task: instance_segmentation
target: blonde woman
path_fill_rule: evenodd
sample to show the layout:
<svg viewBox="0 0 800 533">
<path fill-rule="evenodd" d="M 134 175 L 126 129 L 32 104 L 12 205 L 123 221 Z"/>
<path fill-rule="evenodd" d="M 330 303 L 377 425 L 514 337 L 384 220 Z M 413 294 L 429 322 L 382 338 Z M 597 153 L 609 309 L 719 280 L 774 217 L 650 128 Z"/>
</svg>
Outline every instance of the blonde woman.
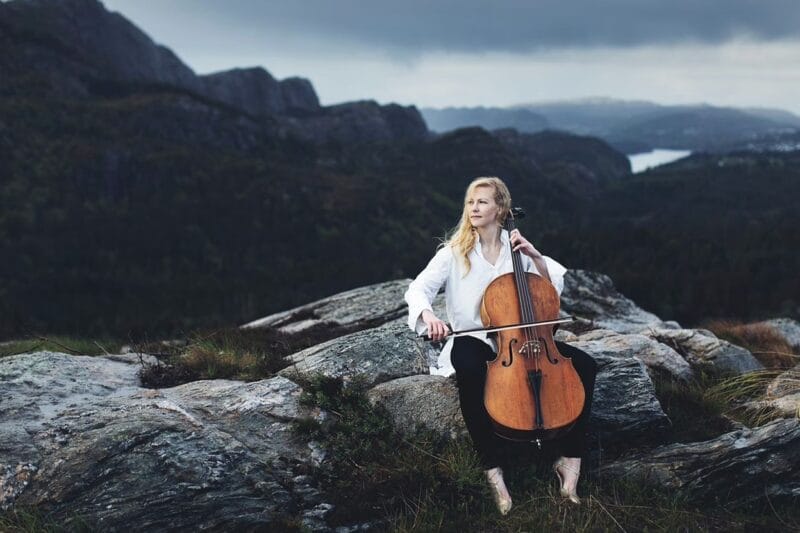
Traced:
<svg viewBox="0 0 800 533">
<path fill-rule="evenodd" d="M 467 188 L 461 220 L 451 236 L 440 248 L 425 268 L 409 286 L 404 296 L 409 308 L 409 326 L 419 334 L 426 334 L 436 341 L 447 339 L 450 331 L 447 324 L 433 313 L 431 304 L 438 291 L 444 286 L 448 322 L 456 330 L 481 328 L 480 305 L 484 291 L 491 281 L 501 275 L 513 271 L 509 241 L 515 251 L 521 251 L 525 270 L 539 275 L 550 281 L 560 295 L 566 270 L 562 265 L 541 253 L 516 229 L 509 233 L 501 228 L 511 208 L 511 196 L 504 182 L 496 177 L 482 177 L 474 180 Z M 484 333 L 477 333 L 448 339 L 432 373 L 449 375 L 455 372 L 462 414 L 476 451 L 485 471 L 499 511 L 505 515 L 513 505 L 503 478 L 500 449 L 501 439 L 495 433 L 483 403 L 486 363 L 496 357 L 496 347 L 493 340 Z M 587 427 L 596 372 L 596 364 L 589 354 L 556 340 L 560 354 L 570 358 L 585 388 L 585 407 L 575 425 L 558 443 L 563 456 L 556 461 L 553 467 L 560 484 L 560 494 L 572 503 L 580 503 L 576 490 L 582 457 L 588 450 Z"/>
</svg>

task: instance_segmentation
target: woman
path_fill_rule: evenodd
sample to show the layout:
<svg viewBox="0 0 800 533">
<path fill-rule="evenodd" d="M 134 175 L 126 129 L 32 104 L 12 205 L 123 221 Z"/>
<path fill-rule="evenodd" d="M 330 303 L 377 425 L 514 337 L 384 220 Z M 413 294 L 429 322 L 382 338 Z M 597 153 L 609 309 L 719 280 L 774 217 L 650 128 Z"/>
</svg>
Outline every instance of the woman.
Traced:
<svg viewBox="0 0 800 533">
<path fill-rule="evenodd" d="M 535 273 L 552 282 L 560 296 L 566 269 L 551 258 L 544 256 L 515 229 L 510 234 L 501 227 L 511 208 L 511 197 L 506 185 L 497 177 L 483 177 L 474 180 L 467 189 L 461 221 L 450 238 L 441 247 L 426 267 L 410 285 L 404 296 L 409 307 L 409 326 L 419 334 L 425 333 L 435 341 L 443 340 L 450 332 L 447 324 L 433 313 L 431 303 L 444 284 L 448 322 L 457 330 L 481 328 L 480 305 L 484 290 L 494 278 L 513 271 L 509 240 L 515 251 L 521 251 L 525 271 Z M 505 484 L 501 467 L 500 449 L 501 439 L 495 433 L 483 403 L 486 363 L 497 357 L 494 341 L 484 333 L 478 333 L 448 339 L 439 358 L 438 367 L 431 372 L 447 376 L 455 371 L 461 409 L 467 428 L 485 472 L 500 512 L 505 515 L 511 508 L 512 501 Z M 578 421 L 559 443 L 563 455 L 552 465 L 560 483 L 560 494 L 573 503 L 580 503 L 576 490 L 582 456 L 588 451 L 587 426 L 597 365 L 587 353 L 556 340 L 557 349 L 571 360 L 585 388 L 585 404 Z"/>
</svg>

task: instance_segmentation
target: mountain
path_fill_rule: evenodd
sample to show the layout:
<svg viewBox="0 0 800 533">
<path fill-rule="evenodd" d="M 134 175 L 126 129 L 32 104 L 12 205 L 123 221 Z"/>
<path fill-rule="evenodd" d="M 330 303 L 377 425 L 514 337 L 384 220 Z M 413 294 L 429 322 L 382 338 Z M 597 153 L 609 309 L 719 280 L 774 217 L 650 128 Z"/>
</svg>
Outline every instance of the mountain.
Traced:
<svg viewBox="0 0 800 533">
<path fill-rule="evenodd" d="M 97 0 L 16 0 L 0 4 L 0 67 L 6 75 L 0 80 L 0 95 L 34 94 L 74 98 L 93 98 L 145 91 L 180 91 L 198 98 L 219 103 L 246 114 L 267 119 L 284 135 L 293 135 L 308 140 L 355 142 L 366 140 L 376 133 L 384 138 L 398 139 L 397 135 L 424 138 L 428 133 L 422 117 L 414 106 L 404 107 L 394 105 L 386 109 L 372 102 L 351 103 L 345 110 L 340 106 L 322 107 L 310 81 L 296 76 L 278 81 L 262 67 L 232 70 L 198 76 L 169 49 L 155 43 L 142 31 L 118 13 L 110 12 Z M 368 121 L 368 127 L 362 127 L 362 120 Z M 332 128 L 327 133 L 320 132 L 327 127 Z"/>
<path fill-rule="evenodd" d="M 499 174 L 511 185 L 520 204 L 544 214 L 587 203 L 605 180 L 617 179 L 628 171 L 613 164 L 621 155 L 591 139 L 571 139 L 559 134 L 557 142 L 598 150 L 595 169 L 589 159 L 560 164 L 554 152 L 537 162 L 538 145 L 554 145 L 548 134 L 511 141 L 476 127 L 432 136 L 415 108 L 364 101 L 321 107 L 311 84 L 300 77 L 277 81 L 265 69 L 239 69 L 198 77 L 174 55 L 120 16 L 89 0 L 19 0 L 0 4 L 0 195 L 0 255 L 16 258 L 0 265 L 0 336 L 36 328 L 89 333 L 143 331 L 166 334 L 194 325 L 239 322 L 256 313 L 280 309 L 333 292 L 415 270 L 458 217 L 465 184 L 476 175 Z"/>
<path fill-rule="evenodd" d="M 443 131 L 461 126 L 467 118 L 476 125 L 489 128 L 514 127 L 524 132 L 535 132 L 547 128 L 563 130 L 581 135 L 590 135 L 602 138 L 618 149 L 627 153 L 648 151 L 654 147 L 682 149 L 723 151 L 743 142 L 751 141 L 800 128 L 800 118 L 788 112 L 774 109 L 743 110 L 702 105 L 680 105 L 666 106 L 644 101 L 627 101 L 604 98 L 593 98 L 571 101 L 526 104 L 505 108 L 447 108 L 440 110 L 429 108 L 420 109 L 426 121 L 434 130 Z M 531 113 L 540 118 L 540 123 L 525 122 Z"/>
<path fill-rule="evenodd" d="M 480 126 L 486 129 L 514 128 L 523 132 L 534 132 L 546 129 L 549 125 L 548 120 L 542 115 L 526 109 L 512 109 L 477 107 L 473 108 L 463 107 L 449 107 L 441 109 L 426 108 L 422 110 L 426 122 L 429 128 L 434 131 L 442 132 L 464 127 Z"/>
</svg>

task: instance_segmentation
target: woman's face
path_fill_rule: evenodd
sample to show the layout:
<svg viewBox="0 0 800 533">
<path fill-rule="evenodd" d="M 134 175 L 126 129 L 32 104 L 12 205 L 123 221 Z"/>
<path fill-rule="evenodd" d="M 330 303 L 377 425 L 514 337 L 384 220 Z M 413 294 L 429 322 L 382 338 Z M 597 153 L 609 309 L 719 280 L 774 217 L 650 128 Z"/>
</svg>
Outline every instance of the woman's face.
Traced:
<svg viewBox="0 0 800 533">
<path fill-rule="evenodd" d="M 468 196 L 467 201 L 466 209 L 473 227 L 477 228 L 493 226 L 497 226 L 497 218 L 500 212 L 500 206 L 497 205 L 494 198 L 495 193 L 494 187 L 488 186 L 479 186 Z"/>
</svg>

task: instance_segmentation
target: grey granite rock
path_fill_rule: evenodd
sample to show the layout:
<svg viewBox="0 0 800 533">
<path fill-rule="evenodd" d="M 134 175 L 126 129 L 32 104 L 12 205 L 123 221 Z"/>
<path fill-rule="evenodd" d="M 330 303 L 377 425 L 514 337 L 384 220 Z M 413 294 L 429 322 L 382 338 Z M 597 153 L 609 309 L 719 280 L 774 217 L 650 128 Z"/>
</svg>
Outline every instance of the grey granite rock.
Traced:
<svg viewBox="0 0 800 533">
<path fill-rule="evenodd" d="M 669 329 L 657 327 L 649 327 L 640 332 L 672 348 L 684 357 L 692 367 L 717 376 L 736 375 L 762 369 L 763 365 L 747 350 L 717 337 L 710 331 L 703 329 Z"/>
<path fill-rule="evenodd" d="M 761 322 L 771 327 L 784 337 L 789 345 L 796 351 L 796 355 L 800 355 L 800 323 L 796 320 L 788 318 L 776 318 Z"/>
<path fill-rule="evenodd" d="M 694 501 L 706 503 L 717 501 L 727 503 L 747 502 L 765 497 L 795 499 L 800 497 L 800 444 L 800 419 L 780 419 L 760 427 L 733 431 L 709 441 L 662 446 L 646 453 L 633 455 L 603 466 L 598 470 L 601 475 L 617 479 L 632 477 L 643 479 L 655 486 L 691 497 Z"/>
<path fill-rule="evenodd" d="M 279 375 L 290 377 L 298 375 L 308 378 L 319 374 L 349 380 L 359 375 L 368 386 L 401 377 L 426 373 L 429 369 L 425 353 L 420 350 L 416 340 L 416 336 L 407 326 L 405 319 L 398 319 L 381 326 L 343 336 L 306 349 L 286 357 L 290 365 L 279 372 Z"/>
<path fill-rule="evenodd" d="M 612 351 L 621 356 L 637 358 L 643 362 L 649 368 L 668 374 L 674 379 L 685 382 L 690 380 L 693 376 L 693 372 L 688 362 L 672 348 L 647 336 L 638 334 L 621 334 L 607 329 L 595 329 L 579 336 L 574 340 L 587 341 L 602 340 L 604 350 Z"/>
<path fill-rule="evenodd" d="M 387 409 L 395 426 L 401 433 L 411 434 L 419 427 L 453 438 L 466 434 L 466 427 L 459 407 L 458 394 L 454 379 L 436 375 L 415 375 L 384 382 L 372 388 L 368 394 L 371 402 Z"/>
<path fill-rule="evenodd" d="M 749 406 L 757 411 L 765 410 L 769 412 L 777 412 L 784 416 L 789 417 L 800 418 L 800 363 L 793 368 L 782 373 L 778 376 L 768 385 L 763 399 L 757 400 L 751 403 Z"/>
<path fill-rule="evenodd" d="M 286 378 L 280 377 L 249 383 L 221 380 L 199 381 L 167 389 L 153 390 L 138 388 L 135 365 L 95 358 L 42 352 L 0 359 L 0 397 L 3 401 L 0 417 L 0 506 L 7 508 L 13 505 L 35 506 L 64 521 L 83 514 L 95 528 L 107 531 L 147 531 L 173 529 L 277 528 L 302 516 L 314 521 L 325 517 L 326 503 L 314 479 L 306 475 L 314 463 L 312 446 L 292 434 L 290 422 L 318 414 L 299 406 L 300 387 Z"/>
<path fill-rule="evenodd" d="M 350 332 L 374 327 L 406 315 L 408 310 L 402 296 L 411 280 L 400 279 L 361 287 L 325 298 L 285 311 L 264 317 L 240 326 L 244 328 L 275 327 L 286 333 L 300 333 L 316 326 L 333 327 Z"/>
</svg>

